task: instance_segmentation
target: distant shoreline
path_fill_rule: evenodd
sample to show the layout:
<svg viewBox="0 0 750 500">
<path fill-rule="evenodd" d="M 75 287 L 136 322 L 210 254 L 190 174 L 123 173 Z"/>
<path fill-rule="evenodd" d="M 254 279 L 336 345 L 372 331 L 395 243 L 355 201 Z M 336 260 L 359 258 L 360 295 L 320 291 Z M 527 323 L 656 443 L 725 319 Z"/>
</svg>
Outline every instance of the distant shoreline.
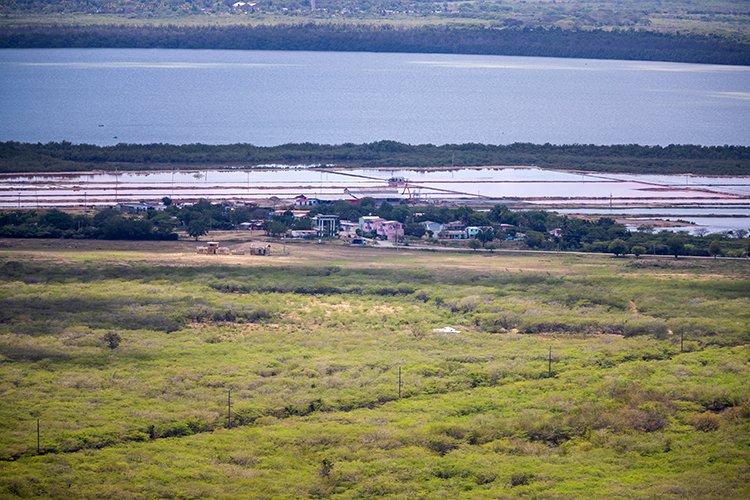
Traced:
<svg viewBox="0 0 750 500">
<path fill-rule="evenodd" d="M 674 145 L 664 146 L 612 145 L 607 146 L 584 144 L 564 145 L 517 143 L 507 145 L 453 144 L 438 146 L 430 144 L 413 145 L 392 141 L 380 141 L 371 143 L 331 145 L 304 143 L 264 147 L 247 144 L 210 145 L 200 144 L 181 145 L 159 144 L 120 144 L 113 146 L 100 146 L 67 142 L 36 144 L 9 141 L 0 143 L 0 173 L 46 173 L 108 171 L 148 171 L 218 169 L 247 169 L 270 168 L 274 165 L 308 165 L 365 168 L 436 168 L 522 165 L 542 168 L 596 172 L 643 174 L 689 174 L 707 176 L 750 176 L 750 146 L 718 146 Z"/>
<path fill-rule="evenodd" d="M 481 26 L 432 26 L 410 27 L 360 24 L 348 25 L 326 25 L 307 23 L 302 24 L 209 26 L 163 25 L 158 26 L 117 24 L 99 25 L 38 24 L 4 26 L 0 32 L 0 48 L 148 48 L 374 52 L 463 54 L 656 61 L 750 66 L 750 44 L 715 35 L 668 33 L 640 30 L 565 30 L 557 28 L 497 28 Z"/>
</svg>

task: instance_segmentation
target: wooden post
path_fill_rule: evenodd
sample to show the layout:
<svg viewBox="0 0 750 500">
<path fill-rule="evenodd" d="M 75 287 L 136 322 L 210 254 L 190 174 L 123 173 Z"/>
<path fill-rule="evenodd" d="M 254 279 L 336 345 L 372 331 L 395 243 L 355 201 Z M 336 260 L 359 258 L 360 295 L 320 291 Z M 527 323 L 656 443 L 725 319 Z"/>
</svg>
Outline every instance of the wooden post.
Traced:
<svg viewBox="0 0 750 500">
<path fill-rule="evenodd" d="M 684 352 L 684 331 L 681 331 L 680 334 L 680 352 Z"/>
<path fill-rule="evenodd" d="M 227 411 L 227 427 L 230 428 L 232 427 L 231 416 L 231 389 L 228 390 Z"/>
<path fill-rule="evenodd" d="M 402 378 L 401 375 L 401 368 L 399 365 L 398 370 L 398 399 L 401 399 Z"/>
<path fill-rule="evenodd" d="M 551 378 L 552 376 L 552 348 L 551 345 L 549 349 L 548 362 L 548 378 Z"/>
<path fill-rule="evenodd" d="M 37 454 L 41 454 L 40 437 L 40 420 L 41 419 L 37 418 Z"/>
</svg>

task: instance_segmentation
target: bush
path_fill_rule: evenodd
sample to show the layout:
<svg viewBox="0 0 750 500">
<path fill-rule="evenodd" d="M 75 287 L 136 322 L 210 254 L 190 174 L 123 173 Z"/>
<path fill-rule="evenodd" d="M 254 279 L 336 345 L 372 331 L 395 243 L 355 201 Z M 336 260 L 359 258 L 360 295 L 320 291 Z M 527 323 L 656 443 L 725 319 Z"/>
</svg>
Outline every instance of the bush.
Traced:
<svg viewBox="0 0 750 500">
<path fill-rule="evenodd" d="M 535 441 L 544 443 L 548 445 L 558 446 L 572 438 L 573 436 L 572 430 L 562 418 L 556 416 L 554 417 L 538 418 L 521 421 L 520 430 L 524 438 L 530 441 Z"/>
<path fill-rule="evenodd" d="M 704 413 L 694 414 L 687 420 L 696 430 L 704 432 L 709 432 L 718 430 L 720 426 L 720 417 L 714 413 L 708 412 L 702 412 Z"/>
<path fill-rule="evenodd" d="M 120 344 L 122 339 L 120 335 L 115 332 L 108 332 L 101 338 L 105 343 L 109 349 L 113 350 L 117 348 Z"/>
<path fill-rule="evenodd" d="M 533 473 L 525 472 L 515 473 L 511 475 L 510 482 L 510 486 L 513 487 L 526 485 L 530 484 L 534 480 L 535 476 Z"/>
<path fill-rule="evenodd" d="M 618 238 L 611 241 L 608 247 L 609 252 L 614 254 L 617 256 L 627 253 L 627 245 L 625 241 Z"/>
<path fill-rule="evenodd" d="M 739 405 L 736 397 L 728 393 L 724 393 L 710 397 L 702 398 L 700 402 L 705 409 L 709 411 L 716 412 Z"/>
<path fill-rule="evenodd" d="M 189 319 L 194 322 L 200 323 L 205 322 L 238 322 L 242 321 L 251 322 L 256 322 L 265 320 L 271 318 L 271 313 L 267 310 L 258 308 L 246 307 L 236 307 L 231 304 L 223 308 L 213 309 L 206 306 L 201 306 L 194 309 L 189 313 Z"/>
<path fill-rule="evenodd" d="M 625 323 L 623 330 L 623 335 L 627 337 L 649 335 L 661 339 L 666 338 L 668 333 L 668 329 L 665 321 L 658 319 L 647 319 L 643 319 L 631 320 Z"/>
<path fill-rule="evenodd" d="M 432 436 L 426 441 L 425 446 L 429 449 L 440 454 L 442 456 L 455 449 L 459 446 L 459 442 L 455 439 L 448 436 L 442 435 L 438 435 L 436 436 Z"/>
<path fill-rule="evenodd" d="M 638 257 L 646 252 L 646 251 L 645 247 L 638 245 L 636 245 L 631 248 L 631 253 L 632 253 L 637 257 Z"/>
<path fill-rule="evenodd" d="M 194 434 L 195 431 L 185 422 L 170 422 L 168 423 L 159 424 L 152 429 L 151 428 L 149 434 L 155 438 L 176 437 L 186 436 Z"/>
<path fill-rule="evenodd" d="M 615 430 L 624 431 L 654 432 L 663 428 L 667 425 L 668 421 L 666 408 L 662 404 L 653 402 L 643 404 L 637 408 L 629 407 L 625 407 L 610 417 L 612 426 Z"/>
<path fill-rule="evenodd" d="M 501 333 L 518 327 L 521 322 L 521 318 L 519 315 L 512 313 L 502 313 L 498 314 L 485 314 L 477 315 L 474 322 L 483 330 L 490 333 Z"/>
</svg>

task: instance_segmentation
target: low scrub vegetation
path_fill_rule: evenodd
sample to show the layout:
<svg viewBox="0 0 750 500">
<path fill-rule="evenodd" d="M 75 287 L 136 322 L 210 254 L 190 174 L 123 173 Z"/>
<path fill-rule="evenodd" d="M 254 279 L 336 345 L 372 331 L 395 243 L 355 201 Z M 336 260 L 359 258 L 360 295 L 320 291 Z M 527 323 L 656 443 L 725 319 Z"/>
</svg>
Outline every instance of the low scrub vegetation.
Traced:
<svg viewBox="0 0 750 500">
<path fill-rule="evenodd" d="M 747 389 L 750 312 L 750 277 L 746 262 L 666 260 L 670 267 L 634 268 L 625 260 L 590 256 L 546 256 L 536 270 L 529 257 L 454 255 L 410 255 L 373 253 L 347 254 L 313 264 L 302 259 L 264 260 L 262 265 L 171 265 L 167 262 L 100 258 L 74 262 L 58 255 L 3 250 L 0 259 L 0 371 L 0 496 L 161 496 L 218 497 L 245 490 L 258 497 L 308 496 L 624 496 L 636 488 L 646 497 L 746 496 L 750 493 L 745 461 L 750 424 L 750 393 Z M 40 422 L 39 450 L 36 441 L 36 419 Z"/>
</svg>

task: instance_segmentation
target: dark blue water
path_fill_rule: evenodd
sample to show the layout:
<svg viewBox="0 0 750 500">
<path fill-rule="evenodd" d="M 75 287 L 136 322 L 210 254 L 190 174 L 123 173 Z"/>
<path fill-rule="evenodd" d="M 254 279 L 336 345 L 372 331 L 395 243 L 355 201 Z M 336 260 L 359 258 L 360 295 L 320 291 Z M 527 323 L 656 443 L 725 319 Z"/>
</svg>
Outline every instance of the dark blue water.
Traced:
<svg viewBox="0 0 750 500">
<path fill-rule="evenodd" d="M 98 144 L 129 143 L 223 143 L 244 142 L 265 145 L 307 141 L 321 143 L 365 142 L 388 139 L 412 143 L 452 143 L 475 142 L 502 144 L 520 141 L 539 143 L 741 144 L 750 146 L 750 68 L 668 63 L 455 55 L 238 51 L 81 49 L 0 50 L 0 140 L 85 142 Z"/>
</svg>

